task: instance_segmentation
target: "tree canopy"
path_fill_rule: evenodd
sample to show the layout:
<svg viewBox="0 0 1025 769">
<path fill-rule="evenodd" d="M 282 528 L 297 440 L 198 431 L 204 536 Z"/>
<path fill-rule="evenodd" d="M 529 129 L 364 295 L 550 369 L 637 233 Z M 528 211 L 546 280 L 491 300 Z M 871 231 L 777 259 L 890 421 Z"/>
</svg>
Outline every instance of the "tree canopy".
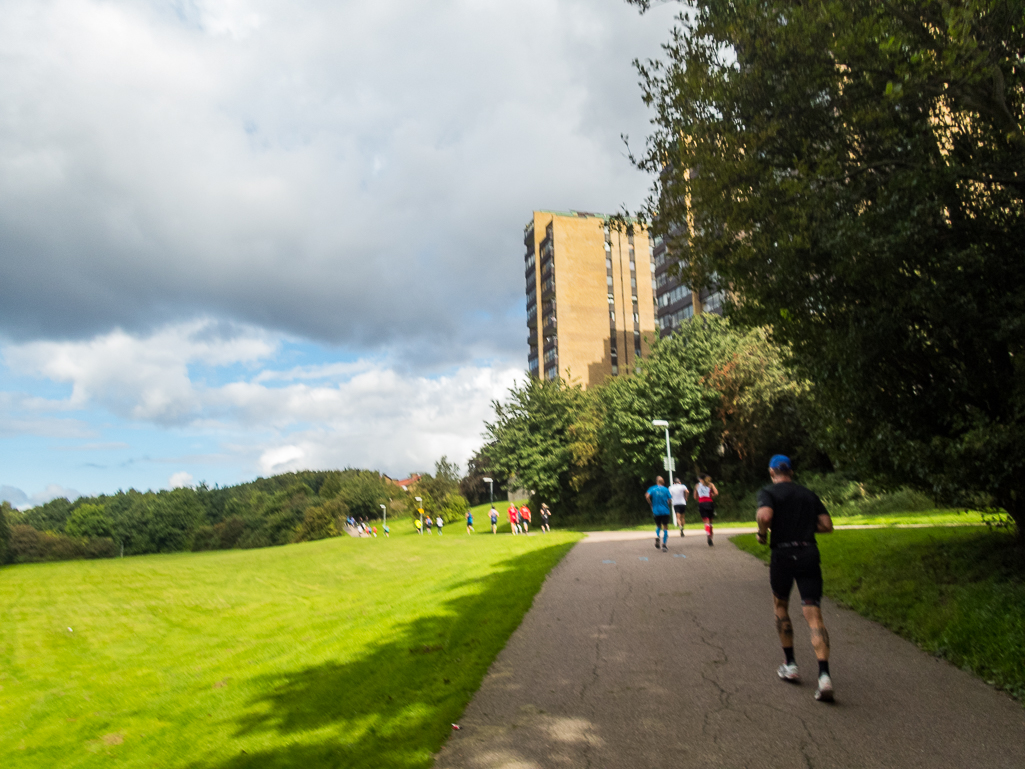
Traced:
<svg viewBox="0 0 1025 769">
<path fill-rule="evenodd" d="M 985 491 L 1025 529 L 1025 57 L 1025 9 L 1020 1 L 940 2 L 933 0 L 811 2 L 699 0 L 688 4 L 660 60 L 639 64 L 644 100 L 655 109 L 655 128 L 637 162 L 656 176 L 647 214 L 672 247 L 685 283 L 728 286 L 732 316 L 745 325 L 767 327 L 814 389 L 822 436 L 834 460 L 894 482 L 916 484 L 943 496 Z"/>
</svg>

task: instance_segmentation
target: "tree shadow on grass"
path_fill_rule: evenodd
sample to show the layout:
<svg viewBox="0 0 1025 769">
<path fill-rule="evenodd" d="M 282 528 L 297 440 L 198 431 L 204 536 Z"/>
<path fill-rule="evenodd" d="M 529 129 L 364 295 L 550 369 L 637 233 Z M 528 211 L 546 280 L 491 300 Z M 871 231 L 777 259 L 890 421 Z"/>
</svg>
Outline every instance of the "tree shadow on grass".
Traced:
<svg viewBox="0 0 1025 769">
<path fill-rule="evenodd" d="M 539 549 L 502 562 L 487 576 L 472 582 L 481 589 L 477 593 L 437 604 L 437 612 L 398 627 L 387 642 L 377 645 L 356 661 L 342 663 L 328 662 L 295 671 L 263 676 L 254 682 L 265 694 L 251 700 L 237 719 L 235 735 L 244 745 L 256 736 L 262 744 L 268 735 L 282 746 L 251 752 L 241 752 L 225 760 L 198 762 L 191 766 L 225 769 L 345 767 L 349 768 L 392 767 L 399 769 L 428 766 L 479 685 L 491 663 L 524 615 L 550 568 L 563 557 L 573 543 Z"/>
</svg>

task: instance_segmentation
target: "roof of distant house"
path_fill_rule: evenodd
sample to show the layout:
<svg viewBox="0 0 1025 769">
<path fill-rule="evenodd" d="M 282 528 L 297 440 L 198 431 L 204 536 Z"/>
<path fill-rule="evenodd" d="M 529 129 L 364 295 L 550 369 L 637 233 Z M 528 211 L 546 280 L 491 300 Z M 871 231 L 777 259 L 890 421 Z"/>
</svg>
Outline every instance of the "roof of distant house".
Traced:
<svg viewBox="0 0 1025 769">
<path fill-rule="evenodd" d="M 409 487 L 417 482 L 421 479 L 422 475 L 418 474 L 414 474 L 407 478 L 399 480 L 390 478 L 387 479 L 401 488 L 405 491 L 408 491 Z"/>
</svg>

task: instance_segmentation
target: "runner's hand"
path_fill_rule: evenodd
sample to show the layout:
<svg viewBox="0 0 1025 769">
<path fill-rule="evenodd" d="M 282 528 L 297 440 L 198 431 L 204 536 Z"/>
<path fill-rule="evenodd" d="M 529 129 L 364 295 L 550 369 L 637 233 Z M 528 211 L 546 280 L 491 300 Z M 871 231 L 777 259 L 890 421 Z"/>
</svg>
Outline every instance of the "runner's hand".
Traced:
<svg viewBox="0 0 1025 769">
<path fill-rule="evenodd" d="M 757 542 L 762 545 L 767 545 L 767 535 L 760 532 L 759 531 L 756 535 Z"/>
</svg>

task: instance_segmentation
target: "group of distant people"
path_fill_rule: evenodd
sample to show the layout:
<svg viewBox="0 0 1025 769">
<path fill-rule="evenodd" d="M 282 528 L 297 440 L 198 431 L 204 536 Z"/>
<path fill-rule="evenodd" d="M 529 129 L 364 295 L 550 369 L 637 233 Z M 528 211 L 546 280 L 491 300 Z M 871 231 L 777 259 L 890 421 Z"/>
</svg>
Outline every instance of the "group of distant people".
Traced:
<svg viewBox="0 0 1025 769">
<path fill-rule="evenodd" d="M 532 514 L 530 508 L 525 504 L 518 508 L 515 504 L 510 504 L 507 512 L 512 534 L 527 534 L 532 520 Z M 432 534 L 432 529 L 436 528 L 439 536 L 443 534 L 444 520 L 439 514 L 434 520 L 429 516 L 418 516 L 414 518 L 414 526 L 418 534 Z M 543 532 L 550 532 L 550 520 L 553 514 L 545 502 L 540 505 L 539 515 L 541 523 L 539 528 Z M 497 534 L 498 529 L 499 513 L 493 504 L 489 513 L 492 534 Z M 467 534 L 475 533 L 473 512 L 470 508 L 465 514 Z"/>
<path fill-rule="evenodd" d="M 784 653 L 784 662 L 777 670 L 778 677 L 785 682 L 796 683 L 801 681 L 793 649 L 793 627 L 789 614 L 790 595 L 795 581 L 802 601 L 802 611 L 809 626 L 818 666 L 816 700 L 826 702 L 834 701 L 834 691 L 829 668 L 830 648 L 829 635 L 823 621 L 820 605 L 823 592 L 823 579 L 815 533 L 832 533 L 833 525 L 830 515 L 817 495 L 808 489 L 793 482 L 792 460 L 779 453 L 770 459 L 768 470 L 772 483 L 759 491 L 756 514 L 758 543 L 771 547 L 769 582 L 772 594 L 777 633 Z M 668 553 L 668 530 L 673 513 L 684 537 L 686 505 L 690 490 L 677 478 L 667 489 L 661 476 L 644 494 L 652 510 L 656 527 L 655 547 Z M 703 521 L 708 545 L 713 546 L 713 520 L 715 516 L 715 499 L 720 494 L 708 474 L 701 474 L 695 486 L 699 512 Z"/>
<path fill-rule="evenodd" d="M 685 536 L 685 514 L 690 491 L 677 476 L 672 484 L 666 489 L 663 478 L 658 476 L 655 485 L 647 490 L 645 496 L 655 516 L 656 530 L 655 547 L 667 551 L 668 528 L 674 514 L 681 537 Z M 699 514 L 703 522 L 708 546 L 714 546 L 714 535 L 712 522 L 715 517 L 715 499 L 719 494 L 709 474 L 701 474 L 695 486 L 695 492 L 698 502 Z"/>
<path fill-rule="evenodd" d="M 424 534 L 431 535 L 433 527 L 436 527 L 439 536 L 443 535 L 443 530 L 445 523 L 443 518 L 439 514 L 433 521 L 430 515 L 417 517 L 414 520 L 414 526 L 419 534 Z"/>
<path fill-rule="evenodd" d="M 378 530 L 376 526 L 369 523 L 366 518 L 356 518 L 349 516 L 346 521 L 348 527 L 353 535 L 359 537 L 367 536 L 376 538 L 378 535 Z M 390 529 L 385 523 L 382 527 L 382 532 L 386 537 L 390 537 Z"/>
</svg>

